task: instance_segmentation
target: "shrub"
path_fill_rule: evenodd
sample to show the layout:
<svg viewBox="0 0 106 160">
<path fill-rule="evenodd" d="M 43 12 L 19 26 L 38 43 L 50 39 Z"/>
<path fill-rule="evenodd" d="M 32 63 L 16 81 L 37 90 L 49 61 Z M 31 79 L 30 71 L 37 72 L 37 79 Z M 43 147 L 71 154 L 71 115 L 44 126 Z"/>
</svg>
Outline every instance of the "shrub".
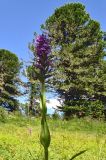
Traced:
<svg viewBox="0 0 106 160">
<path fill-rule="evenodd" d="M 88 106 L 87 112 L 88 113 L 86 114 L 91 116 L 91 118 L 95 118 L 100 119 L 104 117 L 104 106 L 102 102 L 98 100 L 94 101 L 91 101 Z"/>
<path fill-rule="evenodd" d="M 98 100 L 90 101 L 88 100 L 84 101 L 78 100 L 80 101 L 72 101 L 71 100 L 70 105 L 64 106 L 64 117 L 65 119 L 69 119 L 75 117 L 82 118 L 80 117 L 91 116 L 89 117 L 94 118 L 99 119 L 104 118 L 104 103 L 103 105 L 102 101 Z"/>
<path fill-rule="evenodd" d="M 60 116 L 58 112 L 56 111 L 52 114 L 52 118 L 56 120 L 61 118 L 60 117 Z"/>
<path fill-rule="evenodd" d="M 0 107 L 0 121 L 5 122 L 7 118 L 7 114 L 6 110 L 2 107 Z"/>
</svg>

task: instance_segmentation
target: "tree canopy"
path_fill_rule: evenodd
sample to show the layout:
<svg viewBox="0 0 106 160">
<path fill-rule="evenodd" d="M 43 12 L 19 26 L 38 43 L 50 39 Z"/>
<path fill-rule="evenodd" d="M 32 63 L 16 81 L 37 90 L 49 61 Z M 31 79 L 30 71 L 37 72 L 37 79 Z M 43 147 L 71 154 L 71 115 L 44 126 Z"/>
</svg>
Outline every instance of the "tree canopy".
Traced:
<svg viewBox="0 0 106 160">
<path fill-rule="evenodd" d="M 63 6 L 55 10 L 55 11 L 46 21 L 42 28 L 47 31 L 51 38 L 52 42 L 51 42 L 54 47 L 53 53 L 55 57 L 55 68 L 53 84 L 55 85 L 55 88 L 60 95 L 60 96 L 64 98 L 64 103 L 66 107 L 64 106 L 60 109 L 69 115 L 72 114 L 72 109 L 73 105 L 75 109 L 76 106 L 80 107 L 85 105 L 87 101 L 99 100 L 105 103 L 106 101 L 106 74 L 104 56 L 106 55 L 105 50 L 106 45 L 104 39 L 104 34 L 101 30 L 100 25 L 97 21 L 91 19 L 89 14 L 85 11 L 85 6 L 79 3 L 71 3 Z"/>
<path fill-rule="evenodd" d="M 16 98 L 16 97 L 20 95 L 19 87 L 19 83 L 18 83 L 20 79 L 19 76 L 21 65 L 21 64 L 18 58 L 15 54 L 10 52 L 10 51 L 2 49 L 0 51 L 0 83 L 1 81 L 0 86 L 0 106 L 6 107 L 7 108 L 12 111 L 13 110 L 15 110 L 18 106 L 18 102 Z"/>
</svg>

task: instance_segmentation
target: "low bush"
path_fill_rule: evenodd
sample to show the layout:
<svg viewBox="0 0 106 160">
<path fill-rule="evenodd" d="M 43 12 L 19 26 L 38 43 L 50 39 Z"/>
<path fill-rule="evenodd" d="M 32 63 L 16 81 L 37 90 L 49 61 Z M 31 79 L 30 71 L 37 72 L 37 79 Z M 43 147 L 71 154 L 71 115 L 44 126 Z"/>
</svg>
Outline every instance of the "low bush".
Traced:
<svg viewBox="0 0 106 160">
<path fill-rule="evenodd" d="M 6 122 L 7 116 L 7 111 L 2 107 L 0 107 L 0 121 L 2 122 Z"/>
</svg>

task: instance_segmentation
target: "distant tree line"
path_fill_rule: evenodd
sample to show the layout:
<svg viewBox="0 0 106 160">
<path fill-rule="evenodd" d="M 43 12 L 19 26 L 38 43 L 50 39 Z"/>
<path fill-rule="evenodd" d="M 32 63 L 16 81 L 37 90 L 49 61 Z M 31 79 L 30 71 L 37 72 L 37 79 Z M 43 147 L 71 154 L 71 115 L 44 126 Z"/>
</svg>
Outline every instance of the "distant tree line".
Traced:
<svg viewBox="0 0 106 160">
<path fill-rule="evenodd" d="M 105 59 L 106 53 L 106 33 L 101 31 L 100 24 L 96 21 L 91 19 L 89 14 L 85 11 L 85 6 L 79 3 L 70 3 L 56 9 L 54 13 L 46 20 L 45 24 L 41 25 L 41 29 L 48 34 L 51 39 L 53 62 L 54 62 L 53 67 L 52 77 L 48 81 L 48 88 L 52 87 L 59 95 L 63 99 L 63 103 L 61 107 L 58 107 L 58 110 L 63 112 L 66 119 L 70 118 L 74 116 L 80 117 L 89 116 L 93 118 L 102 118 L 105 116 L 106 96 L 106 63 Z M 0 106 L 10 107 L 12 111 L 17 108 L 18 102 L 15 97 L 20 95 L 18 84 L 20 80 L 19 76 L 21 65 L 16 55 L 5 50 L 0 50 Z M 36 79 L 36 74 L 34 66 L 34 59 L 37 57 L 33 57 L 33 61 L 31 65 L 26 68 L 28 82 L 25 84 L 28 88 L 29 96 L 29 111 L 31 114 L 33 110 L 39 111 L 39 106 L 37 109 L 38 103 L 36 106 L 36 100 L 39 96 L 38 91 L 40 86 Z M 33 42 L 30 46 L 31 51 L 33 52 Z"/>
</svg>

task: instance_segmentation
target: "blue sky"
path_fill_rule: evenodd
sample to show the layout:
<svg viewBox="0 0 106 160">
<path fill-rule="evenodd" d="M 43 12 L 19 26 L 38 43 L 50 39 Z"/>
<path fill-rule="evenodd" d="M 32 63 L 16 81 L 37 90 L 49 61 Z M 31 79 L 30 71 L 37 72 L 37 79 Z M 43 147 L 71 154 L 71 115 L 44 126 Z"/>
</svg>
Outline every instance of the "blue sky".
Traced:
<svg viewBox="0 0 106 160">
<path fill-rule="evenodd" d="M 34 32 L 40 33 L 40 25 L 45 22 L 46 19 L 54 12 L 55 8 L 59 7 L 65 4 L 65 3 L 74 2 L 79 2 L 83 3 L 86 7 L 87 12 L 90 14 L 91 18 L 96 20 L 100 22 L 102 30 L 106 31 L 106 0 L 81 0 L 77 1 L 73 0 L 0 0 L 0 48 L 8 49 L 9 50 L 17 54 L 19 58 L 21 58 L 25 60 L 29 60 L 31 56 L 29 53 L 28 48 L 28 43 L 32 41 Z"/>
</svg>

